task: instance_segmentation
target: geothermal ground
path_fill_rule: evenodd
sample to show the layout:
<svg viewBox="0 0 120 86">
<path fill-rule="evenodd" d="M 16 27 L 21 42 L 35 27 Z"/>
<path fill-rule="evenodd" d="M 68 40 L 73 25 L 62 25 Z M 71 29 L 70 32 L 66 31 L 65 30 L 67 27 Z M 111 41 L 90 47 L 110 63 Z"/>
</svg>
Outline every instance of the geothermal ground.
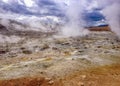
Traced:
<svg viewBox="0 0 120 86">
<path fill-rule="evenodd" d="M 84 37 L 72 37 L 66 38 L 54 35 L 51 35 L 54 33 L 46 33 L 24 32 L 16 32 L 16 34 L 10 34 L 10 32 L 2 32 L 0 36 L 1 37 L 0 48 L 0 86 L 120 86 L 120 42 L 113 32 L 109 31 L 92 31 L 95 29 L 92 29 L 92 30 L 88 36 Z"/>
</svg>

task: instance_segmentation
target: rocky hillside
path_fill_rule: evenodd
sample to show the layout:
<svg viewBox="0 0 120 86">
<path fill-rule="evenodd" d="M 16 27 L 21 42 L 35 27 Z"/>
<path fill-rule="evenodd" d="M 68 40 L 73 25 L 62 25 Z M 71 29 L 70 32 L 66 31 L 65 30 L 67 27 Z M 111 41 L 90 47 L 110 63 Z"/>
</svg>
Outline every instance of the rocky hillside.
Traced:
<svg viewBox="0 0 120 86">
<path fill-rule="evenodd" d="M 120 42 L 117 38 L 114 33 L 108 31 L 104 31 L 100 32 L 92 31 L 88 36 L 84 37 L 72 37 L 66 38 L 53 34 L 49 35 L 44 33 L 44 35 L 35 37 L 24 35 L 24 38 L 14 43 L 10 43 L 6 42 L 4 43 L 0 43 L 0 85 L 3 86 L 56 86 L 84 86 L 84 85 L 88 86 L 92 85 L 99 86 L 107 86 L 105 85 L 114 86 L 119 86 L 120 77 L 119 76 L 120 72 L 120 68 L 119 64 L 120 60 Z M 100 85 L 101 80 L 103 83 Z M 103 80 L 103 76 L 104 78 L 106 80 Z"/>
</svg>

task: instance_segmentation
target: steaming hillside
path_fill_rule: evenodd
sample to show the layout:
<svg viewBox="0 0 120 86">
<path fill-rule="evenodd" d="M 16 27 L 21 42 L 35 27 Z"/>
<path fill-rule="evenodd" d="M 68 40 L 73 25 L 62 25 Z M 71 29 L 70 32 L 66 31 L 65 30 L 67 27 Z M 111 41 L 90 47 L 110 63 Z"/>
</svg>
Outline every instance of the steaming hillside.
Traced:
<svg viewBox="0 0 120 86">
<path fill-rule="evenodd" d="M 119 81 L 120 69 L 119 63 L 120 61 L 120 43 L 114 33 L 107 31 L 97 32 L 92 31 L 88 36 L 84 37 L 69 37 L 65 38 L 57 36 L 53 36 L 53 34 L 44 34 L 36 36 L 38 37 L 33 37 L 38 33 L 31 34 L 31 36 L 24 35 L 23 38 L 19 39 L 20 40 L 15 40 L 15 37 L 10 37 L 10 42 L 8 41 L 3 42 L 5 43 L 0 43 L 0 85 L 3 86 L 13 86 L 17 85 L 30 86 L 38 84 L 41 84 L 47 86 L 51 85 L 52 86 L 58 86 L 58 83 L 60 84 L 59 86 L 63 86 L 69 84 L 68 86 L 79 86 L 78 82 L 86 85 L 89 86 L 89 83 L 92 83 L 92 85 L 96 84 L 96 86 L 99 86 L 100 83 L 98 83 L 99 80 L 103 82 L 103 86 L 106 86 L 106 83 L 109 83 L 113 85 L 116 84 L 120 85 Z M 100 77 L 106 77 L 105 79 Z M 73 79 L 74 82 L 72 82 Z M 111 82 L 108 81 L 111 80 Z M 98 68 L 96 69 L 93 68 Z M 72 76 L 72 80 L 71 79 Z"/>
<path fill-rule="evenodd" d="M 0 0 L 0 86 L 120 86 L 120 20 L 120 0 Z"/>
</svg>

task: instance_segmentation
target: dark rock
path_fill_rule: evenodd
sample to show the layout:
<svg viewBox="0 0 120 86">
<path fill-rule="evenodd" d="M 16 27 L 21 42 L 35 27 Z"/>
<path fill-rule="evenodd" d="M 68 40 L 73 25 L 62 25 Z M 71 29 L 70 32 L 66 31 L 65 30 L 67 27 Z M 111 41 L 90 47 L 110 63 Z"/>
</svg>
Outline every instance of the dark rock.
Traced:
<svg viewBox="0 0 120 86">
<path fill-rule="evenodd" d="M 32 51 L 28 50 L 23 50 L 22 52 L 25 54 L 32 54 Z"/>
<path fill-rule="evenodd" d="M 50 48 L 49 45 L 45 44 L 44 44 L 41 49 L 42 50 L 44 50 Z"/>
<path fill-rule="evenodd" d="M 0 54 L 5 54 L 6 52 L 7 51 L 1 50 L 0 49 Z"/>
</svg>

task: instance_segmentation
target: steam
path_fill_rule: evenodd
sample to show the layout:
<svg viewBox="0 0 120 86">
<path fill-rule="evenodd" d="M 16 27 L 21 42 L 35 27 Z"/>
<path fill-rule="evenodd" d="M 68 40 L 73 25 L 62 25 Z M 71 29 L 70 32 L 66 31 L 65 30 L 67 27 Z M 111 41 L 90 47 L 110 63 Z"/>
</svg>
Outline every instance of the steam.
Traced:
<svg viewBox="0 0 120 86">
<path fill-rule="evenodd" d="M 103 14 L 104 14 L 108 22 L 110 27 L 111 27 L 111 30 L 117 34 L 120 39 L 120 4 L 119 3 L 115 3 L 111 5 L 112 6 L 107 7 L 103 10 Z"/>
<path fill-rule="evenodd" d="M 0 20 L 0 24 L 1 24 L 7 28 L 8 30 L 10 23 L 8 20 L 9 19 L 4 19 L 4 18 Z"/>
<path fill-rule="evenodd" d="M 1 12 L 0 17 L 0 24 L 6 27 L 6 30 L 7 28 L 10 32 L 10 30 L 13 31 L 11 30 L 26 31 L 31 31 L 29 30 L 35 31 L 48 32 L 53 31 L 53 30 L 59 22 L 60 21 L 59 17 L 51 16 L 46 16 L 38 17 L 33 15 L 31 16 L 27 15 L 23 15 L 12 13 L 7 12 L 7 14 L 2 14 Z"/>
<path fill-rule="evenodd" d="M 9 30 L 18 30 L 23 31 L 30 30 L 34 31 L 49 32 L 53 30 L 59 22 L 59 17 L 48 15 L 46 14 L 49 13 L 50 15 L 50 9 L 52 9 L 55 7 L 51 5 L 53 4 L 54 6 L 53 2 L 54 4 L 53 0 L 47 0 L 49 1 L 45 0 L 1 0 L 0 3 L 1 8 L 0 9 L 0 24 L 4 26 Z M 21 9 L 22 6 L 23 8 L 23 10 L 20 10 L 19 11 L 19 7 L 17 11 L 16 8 L 18 6 L 20 6 L 20 9 Z M 4 9 L 5 5 L 7 9 L 8 7 L 8 10 Z M 27 14 L 26 12 L 27 10 Z M 4 3 L 1 3 L 2 2 Z"/>
<path fill-rule="evenodd" d="M 105 17 L 112 31 L 116 33 L 116 34 L 120 39 L 120 0 L 106 0 L 105 2 L 100 0 L 101 1 L 98 0 L 98 2 L 99 6 L 103 7 L 102 13 Z"/>
<path fill-rule="evenodd" d="M 84 0 L 69 0 L 70 3 L 66 11 L 66 15 L 68 18 L 68 22 L 62 30 L 62 34 L 66 36 L 83 36 L 88 34 L 90 32 L 84 28 L 85 21 L 83 19 L 82 13 L 83 15 L 84 10 L 89 9 L 93 10 L 93 9 L 97 7 L 97 8 L 101 8 L 102 9 L 101 12 L 105 18 L 110 27 L 112 31 L 116 33 L 116 34 L 120 39 L 120 0 L 90 0 L 92 1 Z M 87 7 L 86 5 L 88 5 L 88 9 Z M 94 4 L 92 3 L 95 2 Z"/>
<path fill-rule="evenodd" d="M 69 5 L 66 10 L 66 15 L 68 19 L 68 20 L 67 24 L 63 27 L 61 32 L 62 32 L 63 35 L 67 37 L 74 36 L 84 36 L 88 34 L 90 32 L 86 29 L 84 29 L 85 22 L 83 18 L 83 15 L 82 15 L 84 11 L 84 4 L 85 6 L 87 2 L 85 1 L 87 0 L 71 0 L 70 2 L 69 0 Z"/>
<path fill-rule="evenodd" d="M 13 35 L 8 37 L 9 36 L 7 36 L 0 34 L 0 43 L 16 43 L 23 39 L 24 38 L 22 38 L 18 36 Z M 12 40 L 12 41 L 11 42 L 11 40 Z"/>
</svg>

